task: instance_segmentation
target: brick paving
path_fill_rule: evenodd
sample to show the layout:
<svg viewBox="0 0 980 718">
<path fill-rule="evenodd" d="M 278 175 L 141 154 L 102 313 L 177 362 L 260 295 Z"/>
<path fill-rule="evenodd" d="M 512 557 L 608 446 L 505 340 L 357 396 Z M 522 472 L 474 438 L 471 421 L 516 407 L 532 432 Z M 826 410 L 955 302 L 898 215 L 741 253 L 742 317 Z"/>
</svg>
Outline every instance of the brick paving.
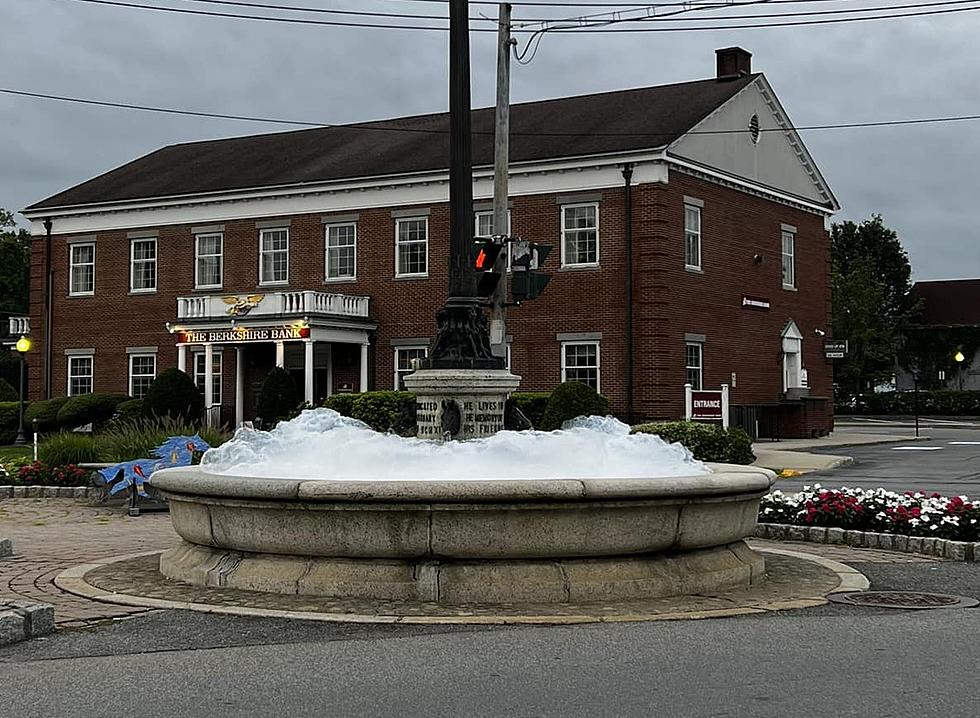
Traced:
<svg viewBox="0 0 980 718">
<path fill-rule="evenodd" d="M 75 627 L 144 612 L 148 609 L 101 603 L 66 593 L 54 585 L 54 577 L 68 567 L 114 556 L 145 551 L 166 549 L 179 540 L 166 513 L 148 513 L 136 518 L 128 518 L 121 508 L 91 507 L 73 499 L 0 499 L 0 535 L 14 541 L 14 555 L 0 560 L 0 598 L 24 598 L 55 605 L 55 620 L 58 627 Z"/>
</svg>

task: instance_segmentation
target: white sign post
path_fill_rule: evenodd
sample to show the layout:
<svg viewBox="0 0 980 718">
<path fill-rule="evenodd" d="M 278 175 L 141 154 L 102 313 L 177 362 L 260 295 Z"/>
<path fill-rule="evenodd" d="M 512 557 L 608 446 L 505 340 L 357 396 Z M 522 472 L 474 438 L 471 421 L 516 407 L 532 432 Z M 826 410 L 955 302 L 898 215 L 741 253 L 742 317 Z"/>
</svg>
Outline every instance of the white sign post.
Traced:
<svg viewBox="0 0 980 718">
<path fill-rule="evenodd" d="M 689 420 L 711 422 L 720 422 L 724 429 L 729 427 L 729 384 L 722 384 L 720 390 L 693 390 L 692 385 L 688 383 L 685 386 L 685 418 Z"/>
</svg>

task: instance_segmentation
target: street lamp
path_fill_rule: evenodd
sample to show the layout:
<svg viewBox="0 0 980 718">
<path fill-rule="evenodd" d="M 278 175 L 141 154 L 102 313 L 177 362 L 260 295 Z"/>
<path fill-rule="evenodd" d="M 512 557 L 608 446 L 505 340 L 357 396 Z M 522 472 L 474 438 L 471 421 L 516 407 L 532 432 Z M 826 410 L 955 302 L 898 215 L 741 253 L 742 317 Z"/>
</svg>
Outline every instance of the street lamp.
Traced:
<svg viewBox="0 0 980 718">
<path fill-rule="evenodd" d="M 959 379 L 959 390 L 962 391 L 963 389 L 963 375 L 962 368 L 965 356 L 962 352 L 958 350 L 954 356 L 953 359 L 957 362 Z"/>
<path fill-rule="evenodd" d="M 19 417 L 18 432 L 13 444 L 19 446 L 26 444 L 24 433 L 24 401 L 26 390 L 26 353 L 31 349 L 31 342 L 27 337 L 22 335 L 16 343 L 15 347 L 20 356 L 21 362 L 20 381 L 19 404 Z"/>
</svg>

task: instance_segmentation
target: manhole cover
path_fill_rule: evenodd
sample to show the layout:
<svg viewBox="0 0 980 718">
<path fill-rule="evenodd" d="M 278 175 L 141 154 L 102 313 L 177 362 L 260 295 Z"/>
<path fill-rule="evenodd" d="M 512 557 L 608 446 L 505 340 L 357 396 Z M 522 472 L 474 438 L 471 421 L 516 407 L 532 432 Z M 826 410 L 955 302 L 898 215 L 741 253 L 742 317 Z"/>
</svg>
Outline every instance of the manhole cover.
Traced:
<svg viewBox="0 0 980 718">
<path fill-rule="evenodd" d="M 906 609 L 967 608 L 978 606 L 980 602 L 974 598 L 932 593 L 892 591 L 859 591 L 831 594 L 827 596 L 828 600 L 837 603 L 858 606 Z"/>
</svg>

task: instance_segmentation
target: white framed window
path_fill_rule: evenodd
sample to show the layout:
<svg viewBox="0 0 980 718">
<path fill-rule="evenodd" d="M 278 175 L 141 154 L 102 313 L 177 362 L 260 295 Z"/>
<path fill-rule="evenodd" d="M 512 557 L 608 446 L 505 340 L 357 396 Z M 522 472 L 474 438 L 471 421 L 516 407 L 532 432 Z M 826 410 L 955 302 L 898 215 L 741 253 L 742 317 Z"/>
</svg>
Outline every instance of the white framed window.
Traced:
<svg viewBox="0 0 980 718">
<path fill-rule="evenodd" d="M 600 358 L 599 342 L 562 342 L 562 354 L 561 358 L 562 382 L 577 381 L 592 387 L 596 392 L 600 392 Z"/>
<path fill-rule="evenodd" d="M 685 269 L 701 270 L 701 208 L 691 204 L 684 204 L 684 233 Z"/>
<path fill-rule="evenodd" d="M 407 346 L 395 348 L 394 366 L 395 366 L 394 385 L 395 391 L 405 391 L 403 379 L 405 375 L 415 371 L 415 362 L 427 357 L 428 346 Z"/>
<path fill-rule="evenodd" d="M 94 294 L 95 282 L 95 243 L 90 243 L 70 244 L 70 267 L 69 294 L 73 296 L 88 296 Z"/>
<path fill-rule="evenodd" d="M 474 232 L 476 237 L 490 237 L 494 235 L 494 213 L 491 211 L 483 211 L 475 213 L 475 225 Z M 508 243 L 506 248 L 507 270 L 511 271 L 512 254 L 511 250 L 512 244 Z M 509 236 L 511 231 L 511 214 L 509 209 L 507 215 L 507 227 L 504 233 Z"/>
<path fill-rule="evenodd" d="M 685 357 L 686 383 L 690 384 L 693 390 L 701 390 L 703 385 L 703 345 L 699 342 L 687 342 L 685 345 Z"/>
<path fill-rule="evenodd" d="M 598 203 L 561 205 L 561 252 L 562 266 L 597 266 L 599 262 L 599 232 Z"/>
<path fill-rule="evenodd" d="M 395 277 L 423 277 L 428 275 L 428 218 L 423 216 L 418 218 L 400 218 L 396 220 Z"/>
<path fill-rule="evenodd" d="M 326 281 L 341 279 L 356 279 L 356 258 L 357 224 L 352 222 L 325 225 L 325 277 Z"/>
<path fill-rule="evenodd" d="M 157 238 L 140 238 L 131 240 L 131 279 L 130 288 L 131 292 L 155 292 L 157 288 Z"/>
<path fill-rule="evenodd" d="M 781 234 L 782 252 L 782 283 L 784 288 L 795 288 L 795 233 L 784 229 Z"/>
<path fill-rule="evenodd" d="M 208 288 L 220 288 L 223 283 L 223 232 L 201 234 L 195 235 L 195 288 L 201 289 Z"/>
<path fill-rule="evenodd" d="M 213 351 L 212 374 L 212 399 L 213 405 L 220 405 L 222 402 L 222 353 L 219 351 Z M 195 352 L 193 356 L 194 380 L 202 397 L 204 396 L 205 376 L 205 356 L 204 352 Z"/>
<path fill-rule="evenodd" d="M 94 377 L 94 357 L 91 355 L 67 356 L 68 373 L 67 388 L 67 396 L 75 396 L 92 393 Z"/>
<path fill-rule="evenodd" d="M 259 284 L 288 284 L 288 256 L 289 234 L 288 228 L 275 228 L 273 229 L 261 229 L 259 239 Z"/>
<path fill-rule="evenodd" d="M 140 399 L 144 397 L 156 376 L 156 354 L 130 354 L 129 359 L 129 393 L 133 398 Z"/>
</svg>

